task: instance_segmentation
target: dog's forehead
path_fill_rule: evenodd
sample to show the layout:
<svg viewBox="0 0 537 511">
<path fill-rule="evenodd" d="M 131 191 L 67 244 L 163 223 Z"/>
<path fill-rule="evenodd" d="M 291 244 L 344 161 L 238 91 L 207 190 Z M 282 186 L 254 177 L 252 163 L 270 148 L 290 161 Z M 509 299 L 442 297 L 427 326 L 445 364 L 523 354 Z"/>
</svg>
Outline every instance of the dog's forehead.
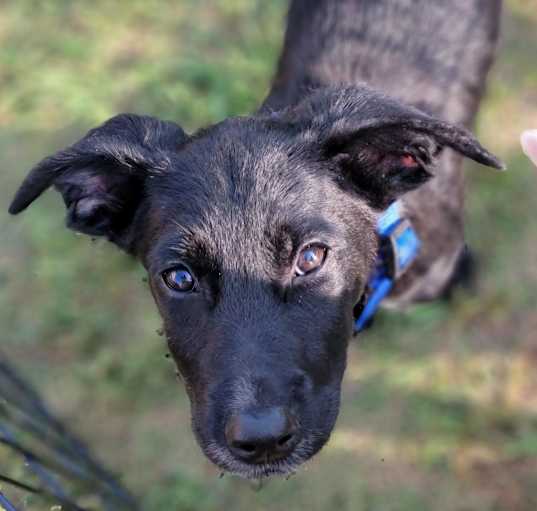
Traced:
<svg viewBox="0 0 537 511">
<path fill-rule="evenodd" d="M 154 179 L 151 195 L 152 224 L 158 224 L 160 233 L 173 243 L 177 240 L 201 247 L 201 251 L 217 254 L 219 258 L 235 258 L 239 254 L 249 253 L 258 258 L 266 258 L 272 249 L 280 250 L 287 245 L 302 241 L 319 233 L 337 234 L 341 202 L 335 197 L 342 195 L 333 179 L 308 152 L 307 148 L 298 144 L 284 133 L 244 120 L 228 127 L 221 126 L 194 139 L 173 160 L 173 167 L 167 175 Z"/>
<path fill-rule="evenodd" d="M 257 231 L 276 220 L 282 220 L 284 216 L 292 218 L 298 215 L 319 212 L 326 204 L 326 196 L 334 186 L 331 178 L 319 171 L 318 164 L 308 157 L 308 151 L 282 132 L 245 120 L 241 123 L 235 120 L 227 130 L 224 125 L 195 138 L 174 158 L 170 172 L 156 180 L 151 200 L 177 222 L 223 226 L 241 225 Z"/>
</svg>

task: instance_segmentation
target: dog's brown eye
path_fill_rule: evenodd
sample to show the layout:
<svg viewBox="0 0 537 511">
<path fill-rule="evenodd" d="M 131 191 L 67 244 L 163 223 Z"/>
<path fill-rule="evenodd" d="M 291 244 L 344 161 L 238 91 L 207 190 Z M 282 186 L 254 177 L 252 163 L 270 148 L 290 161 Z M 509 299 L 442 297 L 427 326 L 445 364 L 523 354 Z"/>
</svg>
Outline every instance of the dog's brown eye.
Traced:
<svg viewBox="0 0 537 511">
<path fill-rule="evenodd" d="M 182 266 L 180 266 L 163 272 L 162 277 L 167 286 L 171 289 L 175 291 L 185 293 L 189 292 L 193 290 L 195 286 L 195 281 L 193 276 L 188 269 Z"/>
<path fill-rule="evenodd" d="M 301 251 L 298 256 L 295 269 L 296 275 L 303 276 L 321 267 L 326 257 L 327 249 L 324 245 L 310 245 Z"/>
</svg>

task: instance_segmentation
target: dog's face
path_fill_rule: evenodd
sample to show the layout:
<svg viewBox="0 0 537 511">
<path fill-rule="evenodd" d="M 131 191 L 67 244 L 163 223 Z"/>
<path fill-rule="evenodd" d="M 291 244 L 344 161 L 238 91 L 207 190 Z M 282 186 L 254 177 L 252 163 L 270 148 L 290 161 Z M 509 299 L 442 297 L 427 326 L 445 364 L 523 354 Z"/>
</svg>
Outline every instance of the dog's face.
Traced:
<svg viewBox="0 0 537 511">
<path fill-rule="evenodd" d="M 164 319 L 170 350 L 186 383 L 192 405 L 194 430 L 204 451 L 217 464 L 230 471 L 253 477 L 290 470 L 318 450 L 328 437 L 336 419 L 347 344 L 352 329 L 353 307 L 358 300 L 375 255 L 374 214 L 364 201 L 345 191 L 317 156 L 280 128 L 255 119 L 232 119 L 210 129 L 187 144 L 172 160 L 173 172 L 152 181 L 146 230 L 155 242 L 149 243 L 141 256 L 149 272 L 152 292 Z"/>
<path fill-rule="evenodd" d="M 148 271 L 151 290 L 164 321 L 169 348 L 184 379 L 191 404 L 194 431 L 205 454 L 222 469 L 250 478 L 289 473 L 320 449 L 328 439 L 338 413 L 341 382 L 345 367 L 347 343 L 353 329 L 353 310 L 363 292 L 377 252 L 376 221 L 379 212 L 401 194 L 427 181 L 435 154 L 446 144 L 481 162 L 498 167 L 499 163 L 467 133 L 363 88 L 318 91 L 293 108 L 277 113 L 230 119 L 189 137 L 177 125 L 143 117 L 122 115 L 112 119 L 73 146 L 44 160 L 31 172 L 15 198 L 10 211 L 19 213 L 52 183 L 62 194 L 68 210 L 68 226 L 87 234 L 105 236 L 140 259 Z"/>
</svg>

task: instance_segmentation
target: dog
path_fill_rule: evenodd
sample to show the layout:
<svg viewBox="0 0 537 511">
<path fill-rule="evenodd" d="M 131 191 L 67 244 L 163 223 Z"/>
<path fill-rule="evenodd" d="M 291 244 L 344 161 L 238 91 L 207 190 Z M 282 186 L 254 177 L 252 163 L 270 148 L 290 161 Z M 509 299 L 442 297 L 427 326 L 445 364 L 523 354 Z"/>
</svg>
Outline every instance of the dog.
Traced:
<svg viewBox="0 0 537 511">
<path fill-rule="evenodd" d="M 362 300 L 380 248 L 376 222 L 385 210 L 396 200 L 421 240 L 421 250 L 410 268 L 396 282 L 386 303 L 396 307 L 440 296 L 448 286 L 464 248 L 461 163 L 464 156 L 491 167 L 503 168 L 503 164 L 482 146 L 466 128 L 473 122 L 495 50 L 501 7 L 501 0 L 293 0 L 289 9 L 285 42 L 271 92 L 252 116 L 230 118 L 189 135 L 178 124 L 145 116 L 120 114 L 92 130 L 78 142 L 44 159 L 31 170 L 13 199 L 9 212 L 19 214 L 51 185 L 61 193 L 67 210 L 67 226 L 78 232 L 105 238 L 141 261 L 148 273 L 150 288 L 162 317 L 169 348 L 190 398 L 194 434 L 207 457 L 221 469 L 248 479 L 291 473 L 326 444 L 337 418 L 348 343 L 353 334 L 355 307 Z"/>
</svg>

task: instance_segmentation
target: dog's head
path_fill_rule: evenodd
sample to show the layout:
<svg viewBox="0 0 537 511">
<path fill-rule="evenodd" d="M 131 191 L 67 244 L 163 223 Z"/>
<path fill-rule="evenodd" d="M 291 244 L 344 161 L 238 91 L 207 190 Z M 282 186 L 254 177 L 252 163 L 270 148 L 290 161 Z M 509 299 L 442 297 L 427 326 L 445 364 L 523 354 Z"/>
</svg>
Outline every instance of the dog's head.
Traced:
<svg viewBox="0 0 537 511">
<path fill-rule="evenodd" d="M 189 136 L 176 124 L 133 115 L 119 115 L 89 133 L 76 144 L 40 162 L 20 187 L 9 211 L 19 213 L 52 184 L 62 193 L 67 209 L 67 226 L 93 236 L 104 236 L 141 260 L 148 271 L 151 289 L 164 321 L 170 350 L 183 377 L 191 401 L 194 432 L 206 455 L 223 469 L 251 478 L 289 472 L 315 453 L 326 443 L 337 417 L 347 344 L 353 329 L 353 310 L 364 290 L 377 251 L 376 222 L 379 212 L 400 195 L 429 180 L 435 157 L 444 145 L 489 166 L 502 165 L 465 130 L 451 126 L 365 88 L 321 89 L 285 111 L 228 120 Z"/>
</svg>

